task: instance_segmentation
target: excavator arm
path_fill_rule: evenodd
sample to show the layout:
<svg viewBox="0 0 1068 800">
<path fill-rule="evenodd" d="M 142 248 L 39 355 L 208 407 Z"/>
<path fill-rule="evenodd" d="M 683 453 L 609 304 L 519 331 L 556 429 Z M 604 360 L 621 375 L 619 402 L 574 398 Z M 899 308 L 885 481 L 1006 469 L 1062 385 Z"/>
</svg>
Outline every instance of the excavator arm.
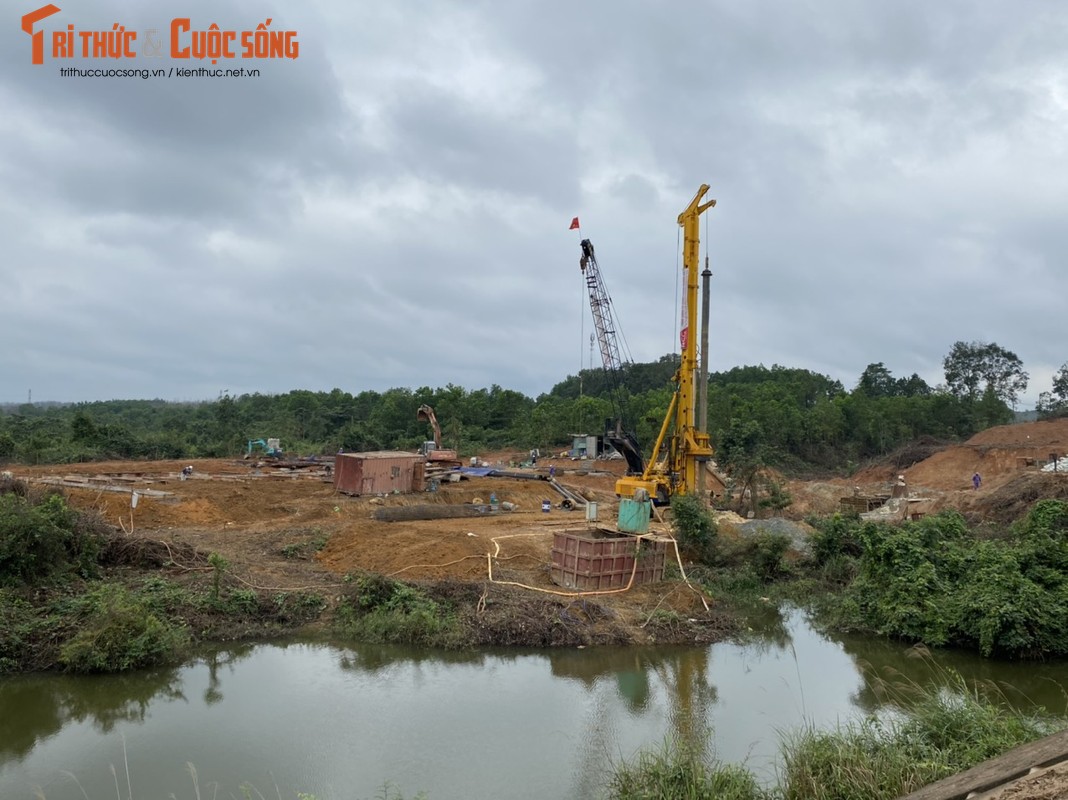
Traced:
<svg viewBox="0 0 1068 800">
<path fill-rule="evenodd" d="M 417 411 L 417 419 L 429 422 L 432 427 L 435 449 L 441 450 L 441 432 L 440 427 L 433 409 L 429 406 L 424 404 L 419 407 Z"/>
<path fill-rule="evenodd" d="M 432 462 L 439 465 L 460 466 L 457 456 L 457 450 L 442 448 L 441 430 L 433 409 L 427 405 L 421 405 L 417 410 L 417 419 L 429 422 L 433 432 L 432 450 L 430 442 L 424 442 L 420 449 L 420 453 L 425 456 L 428 462 Z"/>
</svg>

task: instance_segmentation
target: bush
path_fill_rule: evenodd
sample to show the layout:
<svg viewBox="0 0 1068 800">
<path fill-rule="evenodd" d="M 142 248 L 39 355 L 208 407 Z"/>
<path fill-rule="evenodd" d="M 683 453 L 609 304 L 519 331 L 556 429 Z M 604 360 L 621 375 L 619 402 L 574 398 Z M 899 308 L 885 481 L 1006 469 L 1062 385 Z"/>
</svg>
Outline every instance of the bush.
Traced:
<svg viewBox="0 0 1068 800">
<path fill-rule="evenodd" d="M 671 505 L 675 535 L 680 547 L 697 560 L 703 563 L 711 563 L 714 559 L 714 547 L 718 534 L 714 518 L 699 497 L 694 494 L 672 496 Z"/>
<path fill-rule="evenodd" d="M 379 575 L 369 575 L 357 578 L 354 596 L 344 599 L 338 608 L 338 628 L 346 635 L 364 641 L 415 644 L 434 646 L 453 646 L 459 643 L 460 633 L 455 615 L 416 588 Z"/>
<path fill-rule="evenodd" d="M 81 620 L 80 631 L 60 648 L 60 663 L 69 670 L 77 672 L 113 672 L 147 667 L 169 662 L 176 657 L 187 640 L 185 631 L 160 618 L 144 600 L 130 593 L 122 586 L 110 584 L 94 588 L 78 600 Z"/>
<path fill-rule="evenodd" d="M 831 517 L 812 521 L 816 531 L 811 538 L 813 556 L 818 564 L 822 565 L 842 557 L 855 558 L 861 555 L 862 547 L 858 534 L 861 524 L 858 517 L 849 518 L 839 514 L 835 514 Z"/>
<path fill-rule="evenodd" d="M 790 538 L 784 534 L 763 532 L 748 541 L 748 549 L 753 567 L 766 583 L 789 574 L 790 570 L 784 559 L 785 555 L 791 544 Z"/>
<path fill-rule="evenodd" d="M 85 578 L 95 576 L 97 558 L 102 548 L 103 539 L 92 520 L 71 510 L 60 494 L 50 494 L 41 502 L 36 503 L 29 497 L 11 491 L 0 494 L 0 585 L 30 584 L 58 576 L 72 569 Z"/>
<path fill-rule="evenodd" d="M 18 671 L 31 653 L 39 623 L 32 607 L 25 599 L 18 596 L 11 590 L 0 588 L 0 674 Z"/>
<path fill-rule="evenodd" d="M 946 513 L 897 526 L 855 522 L 852 529 L 831 527 L 840 537 L 855 535 L 862 548 L 858 575 L 846 592 L 838 609 L 846 615 L 845 624 L 932 645 L 950 644 L 977 649 L 982 655 L 1043 656 L 1068 654 L 1068 505 L 1062 501 L 1039 502 L 1025 520 L 1005 539 L 976 539 L 957 513 Z M 836 552 L 831 536 L 824 537 L 824 555 Z M 833 563 L 833 555 L 824 562 Z"/>
</svg>

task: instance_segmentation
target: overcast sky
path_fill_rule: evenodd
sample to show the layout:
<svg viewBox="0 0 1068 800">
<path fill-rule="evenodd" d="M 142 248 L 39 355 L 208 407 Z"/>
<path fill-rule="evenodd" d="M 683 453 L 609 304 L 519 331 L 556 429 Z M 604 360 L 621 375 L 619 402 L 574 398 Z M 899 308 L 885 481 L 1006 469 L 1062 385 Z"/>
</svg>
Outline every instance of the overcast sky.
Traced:
<svg viewBox="0 0 1068 800">
<path fill-rule="evenodd" d="M 678 214 L 704 182 L 717 202 L 701 232 L 713 271 L 709 362 L 715 371 L 752 363 L 810 369 L 854 386 L 867 364 L 881 361 L 898 378 L 916 372 L 933 385 L 943 382 L 942 360 L 956 340 L 994 342 L 1018 355 L 1032 378 L 1021 405 L 1029 408 L 1068 355 L 1064 331 L 1068 278 L 1068 4 L 1025 0 L 684 2 L 278 2 L 267 0 L 66 3 L 35 27 L 46 32 L 45 64 L 31 65 L 31 38 L 20 29 L 21 17 L 44 3 L 8 4 L 0 31 L 0 401 L 138 398 L 215 399 L 219 394 L 459 385 L 471 390 L 496 384 L 535 396 L 590 363 L 591 321 L 572 216 L 592 241 L 631 356 L 651 361 L 677 347 Z M 258 78 L 62 78 L 60 68 L 211 68 L 196 59 L 53 60 L 49 42 L 53 30 L 167 29 L 174 17 L 190 17 L 194 29 L 250 30 L 270 16 L 272 29 L 298 32 L 298 59 L 225 59 L 217 67 L 258 68 Z"/>
</svg>

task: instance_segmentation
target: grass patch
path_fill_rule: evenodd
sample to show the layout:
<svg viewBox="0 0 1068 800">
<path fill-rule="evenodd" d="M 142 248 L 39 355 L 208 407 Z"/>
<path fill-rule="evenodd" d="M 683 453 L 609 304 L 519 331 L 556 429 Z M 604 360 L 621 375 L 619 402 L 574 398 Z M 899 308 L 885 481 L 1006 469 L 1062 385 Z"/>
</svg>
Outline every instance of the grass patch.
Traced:
<svg viewBox="0 0 1068 800">
<path fill-rule="evenodd" d="M 312 537 L 299 541 L 291 542 L 282 546 L 278 551 L 281 556 L 288 559 L 307 560 L 323 549 L 330 538 L 319 528 L 315 528 L 303 535 Z"/>
<path fill-rule="evenodd" d="M 879 800 L 902 796 L 1064 727 L 1066 721 L 1048 716 L 1026 715 L 1011 708 L 999 691 L 991 687 L 973 688 L 953 670 L 941 670 L 934 685 L 876 683 L 876 689 L 894 712 L 871 716 L 829 731 L 807 728 L 783 736 L 778 786 L 763 789 L 747 769 L 701 758 L 682 745 L 667 745 L 658 751 L 641 753 L 633 763 L 618 766 L 610 781 L 608 797 L 612 800 L 670 800 L 674 798 L 762 798 L 769 800 Z"/>
<path fill-rule="evenodd" d="M 145 599 L 116 584 L 103 584 L 93 588 L 75 601 L 78 632 L 60 648 L 59 661 L 67 670 L 78 672 L 112 672 L 143 668 L 173 661 L 188 643 L 188 636 L 185 630 L 157 613 Z"/>
<path fill-rule="evenodd" d="M 882 683 L 882 691 L 892 703 L 904 709 L 902 716 L 886 717 L 871 716 L 833 731 L 803 730 L 785 739 L 783 746 L 783 799 L 788 800 L 819 800 L 848 797 L 863 800 L 903 796 L 937 780 L 952 775 L 1020 745 L 1050 734 L 1065 723 L 1048 718 L 1028 716 L 1011 709 L 998 690 L 970 688 L 956 672 L 943 670 L 940 685 L 924 689 L 912 684 L 888 686 Z"/>
<path fill-rule="evenodd" d="M 214 639 L 232 640 L 273 635 L 317 619 L 328 604 L 324 596 L 313 592 L 288 592 L 269 594 L 246 588 L 216 588 L 214 572 L 205 574 L 203 586 L 189 588 L 157 576 L 138 581 L 78 583 L 37 591 L 26 588 L 0 588 L 0 674 L 55 669 L 82 672 L 113 672 L 177 662 L 186 657 L 194 645 Z"/>
<path fill-rule="evenodd" d="M 463 642 L 463 634 L 457 617 L 449 607 L 434 600 L 418 588 L 378 575 L 365 575 L 352 580 L 353 592 L 340 601 L 335 626 L 336 631 L 347 638 L 376 643 L 397 643 L 444 647 L 457 647 Z"/>
<path fill-rule="evenodd" d="M 677 798 L 688 800 L 762 800 L 769 797 L 759 786 L 752 774 L 743 767 L 706 760 L 686 746 L 665 744 L 659 751 L 643 751 L 632 765 L 621 765 L 609 780 L 608 793 L 609 800 L 670 800 Z"/>
</svg>

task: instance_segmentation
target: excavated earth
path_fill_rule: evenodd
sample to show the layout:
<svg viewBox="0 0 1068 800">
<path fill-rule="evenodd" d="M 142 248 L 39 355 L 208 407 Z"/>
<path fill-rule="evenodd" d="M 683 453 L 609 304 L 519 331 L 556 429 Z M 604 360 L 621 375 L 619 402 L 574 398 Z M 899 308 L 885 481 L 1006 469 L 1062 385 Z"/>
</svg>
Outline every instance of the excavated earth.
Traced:
<svg viewBox="0 0 1068 800">
<path fill-rule="evenodd" d="M 709 642 L 728 636 L 735 622 L 710 599 L 688 586 L 669 565 L 670 580 L 637 586 L 623 593 L 578 596 L 550 581 L 550 553 L 555 531 L 588 529 L 583 512 L 560 510 L 561 497 L 543 479 L 475 478 L 443 483 L 437 492 L 354 498 L 335 491 L 330 475 L 323 469 L 285 470 L 233 460 L 191 461 L 117 462 L 14 468 L 15 476 L 36 483 L 59 482 L 74 505 L 99 512 L 131 547 L 149 547 L 166 554 L 166 569 L 177 579 L 208 581 L 207 554 L 217 553 L 228 562 L 232 580 L 259 591 L 312 591 L 336 601 L 356 576 L 373 573 L 430 586 L 466 610 L 476 625 L 485 622 L 485 643 L 541 645 L 591 643 Z M 788 521 L 833 512 L 844 495 L 887 493 L 899 475 L 904 475 L 916 509 L 929 513 L 955 507 L 974 521 L 1007 523 L 1019 517 L 1037 498 L 1068 497 L 1068 476 L 1039 471 L 1050 453 L 1068 453 L 1068 419 L 1005 426 L 984 431 L 963 444 L 947 446 L 934 442 L 915 444 L 849 477 L 820 481 L 785 481 L 794 503 L 782 514 Z M 598 503 L 600 525 L 610 527 L 618 510 L 613 486 L 623 461 L 562 461 L 541 462 L 538 470 L 520 470 L 532 478 L 545 477 L 554 463 L 559 482 Z M 372 518 L 375 510 L 417 505 L 488 503 L 491 494 L 517 509 L 479 517 L 387 522 Z M 728 514 L 719 522 L 722 536 L 738 535 L 742 519 Z M 488 463 L 509 463 L 521 454 L 485 454 Z M 582 633 L 560 627 L 560 619 L 584 621 Z M 981 489 L 972 490 L 970 480 L 976 470 L 984 477 Z M 179 480 L 182 466 L 194 467 L 189 480 Z M 652 531 L 669 535 L 669 526 L 653 522 Z M 546 498 L 554 505 L 549 514 L 540 510 Z M 131 508 L 131 491 L 140 493 L 136 509 Z"/>
<path fill-rule="evenodd" d="M 1052 454 L 1063 457 L 1068 451 L 1068 418 L 995 427 L 981 432 L 964 443 L 955 445 L 929 440 L 911 444 L 847 477 L 825 481 L 786 481 L 794 502 L 785 513 L 795 519 L 808 515 L 833 513 L 842 497 L 857 491 L 865 495 L 889 495 L 899 476 L 904 476 L 913 509 L 920 513 L 933 513 L 947 509 L 956 509 L 972 522 L 1010 523 L 1023 516 L 1036 500 L 1047 498 L 1068 499 L 1068 474 L 1043 471 Z M 973 490 L 971 478 L 978 471 L 983 481 L 979 490 Z"/>
<path fill-rule="evenodd" d="M 211 575 L 207 555 L 217 553 L 228 563 L 228 580 L 260 592 L 313 592 L 327 598 L 326 624 L 337 601 L 353 589 L 352 578 L 375 573 L 426 587 L 431 595 L 456 607 L 480 644 L 534 646 L 649 643 L 707 643 L 727 637 L 738 623 L 705 595 L 678 579 L 631 587 L 630 591 L 591 595 L 566 590 L 550 581 L 550 552 L 556 531 L 590 532 L 583 510 L 561 510 L 562 497 L 547 483 L 548 468 L 522 471 L 529 478 L 474 478 L 442 483 L 437 491 L 357 498 L 336 492 L 330 475 L 323 469 L 287 470 L 229 460 L 118 462 L 16 468 L 13 475 L 41 487 L 59 486 L 74 506 L 99 512 L 119 533 L 112 549 L 148 552 L 174 580 L 207 584 Z M 557 461 L 557 480 L 599 504 L 600 520 L 615 520 L 614 483 L 622 462 L 581 462 Z M 488 504 L 494 493 L 500 505 L 513 504 L 515 510 L 462 518 L 385 522 L 372 518 L 375 512 L 422 505 Z M 181 480 L 181 468 L 193 466 L 192 477 Z M 550 513 L 541 511 L 544 499 L 553 504 Z M 653 528 L 667 534 L 668 526 L 654 523 Z M 506 465 L 515 454 L 498 454 Z M 136 508 L 131 508 L 133 491 L 139 494 Z"/>
</svg>

